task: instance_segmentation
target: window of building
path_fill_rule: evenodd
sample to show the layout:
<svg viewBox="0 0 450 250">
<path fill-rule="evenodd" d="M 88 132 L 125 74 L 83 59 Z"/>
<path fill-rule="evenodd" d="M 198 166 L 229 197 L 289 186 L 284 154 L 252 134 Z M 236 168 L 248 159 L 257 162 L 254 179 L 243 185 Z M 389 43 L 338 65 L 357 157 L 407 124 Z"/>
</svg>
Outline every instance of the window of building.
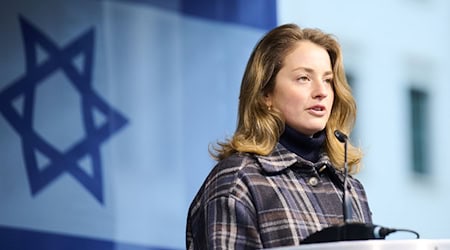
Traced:
<svg viewBox="0 0 450 250">
<path fill-rule="evenodd" d="M 414 173 L 423 174 L 429 173 L 428 155 L 427 151 L 428 147 L 428 136 L 427 131 L 428 119 L 427 115 L 428 103 L 428 93 L 422 90 L 415 88 L 410 88 L 410 114 L 411 120 L 410 119 L 411 132 L 411 143 L 412 165 L 412 169 Z"/>
</svg>

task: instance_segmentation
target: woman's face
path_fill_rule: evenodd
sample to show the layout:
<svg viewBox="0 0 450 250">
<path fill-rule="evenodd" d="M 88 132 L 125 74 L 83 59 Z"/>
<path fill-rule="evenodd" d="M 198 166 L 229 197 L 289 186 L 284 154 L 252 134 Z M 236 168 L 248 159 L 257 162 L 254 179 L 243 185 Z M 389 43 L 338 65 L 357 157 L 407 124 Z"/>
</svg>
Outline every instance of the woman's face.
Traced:
<svg viewBox="0 0 450 250">
<path fill-rule="evenodd" d="M 309 41 L 300 41 L 293 50 L 285 58 L 282 67 L 276 77 L 274 91 L 267 96 L 266 101 L 268 105 L 281 112 L 287 125 L 306 135 L 310 136 L 324 129 L 331 113 L 334 98 L 333 83 L 333 74 L 329 55 L 325 49 Z"/>
</svg>

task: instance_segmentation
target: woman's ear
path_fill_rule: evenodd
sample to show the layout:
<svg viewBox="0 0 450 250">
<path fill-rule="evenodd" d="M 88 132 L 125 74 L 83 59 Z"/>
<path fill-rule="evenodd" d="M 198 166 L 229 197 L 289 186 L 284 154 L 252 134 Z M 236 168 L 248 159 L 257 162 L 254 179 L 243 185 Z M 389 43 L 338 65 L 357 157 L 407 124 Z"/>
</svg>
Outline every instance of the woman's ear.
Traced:
<svg viewBox="0 0 450 250">
<path fill-rule="evenodd" d="M 266 93 L 265 95 L 264 93 L 264 101 L 266 105 L 268 110 L 271 110 L 272 108 L 272 95 L 270 93 Z"/>
</svg>

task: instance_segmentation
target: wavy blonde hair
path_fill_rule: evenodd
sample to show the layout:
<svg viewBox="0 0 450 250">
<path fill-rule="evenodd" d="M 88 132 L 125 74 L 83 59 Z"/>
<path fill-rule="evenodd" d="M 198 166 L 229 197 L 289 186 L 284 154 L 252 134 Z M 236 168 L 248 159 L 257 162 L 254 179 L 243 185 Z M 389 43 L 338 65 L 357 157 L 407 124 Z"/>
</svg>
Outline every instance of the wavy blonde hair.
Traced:
<svg viewBox="0 0 450 250">
<path fill-rule="evenodd" d="M 285 24 L 270 31 L 258 42 L 251 55 L 247 64 L 241 85 L 239 100 L 238 121 L 236 131 L 232 137 L 212 147 L 211 155 L 217 160 L 221 160 L 236 152 L 244 152 L 267 155 L 273 150 L 284 130 L 285 122 L 279 112 L 268 109 L 264 97 L 274 89 L 276 76 L 283 66 L 284 59 L 295 47 L 299 41 L 310 41 L 324 48 L 328 52 L 331 62 L 333 74 L 334 103 L 331 114 L 326 126 L 326 140 L 324 148 L 334 166 L 339 169 L 343 168 L 344 156 L 344 146 L 334 137 L 334 131 L 338 129 L 347 134 L 351 134 L 356 118 L 356 104 L 346 79 L 340 45 L 334 37 L 317 29 L 302 29 L 294 24 Z M 354 146 L 349 141 L 348 148 L 348 165 L 351 174 L 359 171 L 359 167 L 362 157 L 362 153 L 360 149 Z"/>
</svg>

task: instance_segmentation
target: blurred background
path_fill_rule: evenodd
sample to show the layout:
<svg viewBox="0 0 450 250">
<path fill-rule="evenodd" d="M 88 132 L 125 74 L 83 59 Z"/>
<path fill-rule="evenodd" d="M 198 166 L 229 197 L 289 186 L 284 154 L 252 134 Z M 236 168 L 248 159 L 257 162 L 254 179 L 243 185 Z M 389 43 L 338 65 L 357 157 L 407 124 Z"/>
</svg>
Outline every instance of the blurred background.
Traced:
<svg viewBox="0 0 450 250">
<path fill-rule="evenodd" d="M 264 33 L 280 24 L 295 23 L 303 27 L 319 28 L 336 36 L 342 45 L 347 75 L 358 104 L 358 120 L 351 139 L 365 151 L 364 165 L 357 177 L 365 184 L 375 223 L 383 226 L 414 229 L 427 239 L 450 238 L 449 152 L 450 129 L 450 62 L 450 2 L 445 0 L 317 1 L 291 0 L 45 0 L 37 1 L 1 0 L 0 16 L 0 249 L 184 249 L 185 225 L 188 206 L 214 163 L 208 153 L 208 146 L 233 134 L 235 128 L 240 81 L 251 50 Z M 390 239 L 410 239 L 412 235 L 395 233 Z"/>
</svg>

